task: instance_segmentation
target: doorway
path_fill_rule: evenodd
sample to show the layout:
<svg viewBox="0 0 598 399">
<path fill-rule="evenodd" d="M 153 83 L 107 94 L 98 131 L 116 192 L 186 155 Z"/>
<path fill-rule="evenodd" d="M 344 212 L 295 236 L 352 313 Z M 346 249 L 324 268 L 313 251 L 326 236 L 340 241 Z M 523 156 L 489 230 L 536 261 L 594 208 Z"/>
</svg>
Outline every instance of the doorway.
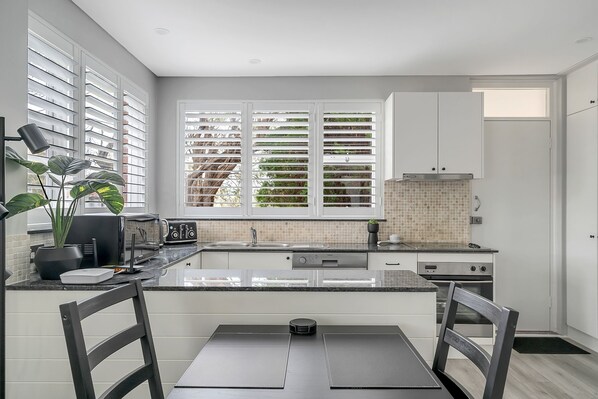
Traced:
<svg viewBox="0 0 598 399">
<path fill-rule="evenodd" d="M 470 226 L 472 242 L 498 249 L 495 271 L 495 302 L 519 310 L 518 331 L 545 332 L 550 330 L 550 325 L 551 226 L 551 122 L 547 120 L 486 120 L 485 125 L 485 142 L 484 146 L 485 178 L 472 181 L 473 216 L 483 216 L 483 224 Z"/>
</svg>

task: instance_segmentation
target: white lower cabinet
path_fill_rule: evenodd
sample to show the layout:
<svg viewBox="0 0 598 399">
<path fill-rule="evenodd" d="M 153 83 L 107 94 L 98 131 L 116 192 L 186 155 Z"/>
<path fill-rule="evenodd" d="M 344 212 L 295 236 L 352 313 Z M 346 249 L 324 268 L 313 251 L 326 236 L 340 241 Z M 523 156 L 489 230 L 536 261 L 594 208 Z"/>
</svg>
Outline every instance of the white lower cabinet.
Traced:
<svg viewBox="0 0 598 399">
<path fill-rule="evenodd" d="M 168 267 L 170 269 L 200 269 L 201 267 L 201 253 L 196 253 L 198 254 L 192 255 L 192 256 L 174 264 Z"/>
<path fill-rule="evenodd" d="M 417 253 L 399 253 L 401 252 L 390 253 L 370 252 L 368 255 L 368 270 L 410 270 L 417 273 Z"/>
<path fill-rule="evenodd" d="M 292 269 L 292 252 L 253 252 L 232 252 L 228 253 L 228 269 L 259 269 L 288 270 Z"/>
<path fill-rule="evenodd" d="M 201 252 L 201 263 L 203 269 L 229 269 L 229 252 L 213 252 Z"/>
</svg>

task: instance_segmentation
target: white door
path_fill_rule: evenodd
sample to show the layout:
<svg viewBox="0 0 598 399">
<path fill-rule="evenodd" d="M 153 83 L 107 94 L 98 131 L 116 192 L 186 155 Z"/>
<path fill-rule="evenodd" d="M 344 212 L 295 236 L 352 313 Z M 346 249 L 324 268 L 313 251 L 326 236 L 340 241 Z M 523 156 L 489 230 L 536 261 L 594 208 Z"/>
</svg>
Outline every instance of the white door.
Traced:
<svg viewBox="0 0 598 399">
<path fill-rule="evenodd" d="M 480 197 L 481 205 L 472 215 L 483 216 L 483 225 L 472 225 L 471 234 L 473 242 L 499 250 L 495 272 L 495 299 L 500 305 L 511 307 L 520 312 L 518 331 L 548 331 L 550 327 L 550 121 L 485 121 L 485 178 L 472 182 L 472 195 Z M 472 205 L 475 209 L 477 201 L 473 200 Z"/>
<path fill-rule="evenodd" d="M 482 93 L 461 92 L 457 93 L 446 93 L 440 92 L 438 106 L 438 161 L 439 173 L 471 173 L 476 177 L 482 177 L 482 150 L 483 108 Z"/>
<path fill-rule="evenodd" d="M 597 248 L 598 220 L 597 213 L 598 191 L 597 187 L 598 175 L 598 160 L 597 153 L 598 143 L 596 131 L 598 124 L 598 111 L 594 108 L 567 116 L 567 182 L 566 221 L 566 263 L 567 285 L 567 324 L 574 328 L 594 337 L 598 337 L 598 272 L 597 268 L 598 256 Z"/>
</svg>

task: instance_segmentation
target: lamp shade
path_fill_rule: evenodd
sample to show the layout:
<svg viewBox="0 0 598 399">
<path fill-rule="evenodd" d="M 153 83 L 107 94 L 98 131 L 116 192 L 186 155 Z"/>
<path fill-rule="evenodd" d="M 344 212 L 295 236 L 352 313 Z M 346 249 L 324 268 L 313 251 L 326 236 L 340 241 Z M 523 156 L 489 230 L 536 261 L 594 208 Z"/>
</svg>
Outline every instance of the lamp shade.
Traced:
<svg viewBox="0 0 598 399">
<path fill-rule="evenodd" d="M 7 217 L 9 213 L 9 211 L 4 206 L 1 202 L 0 204 L 0 220 L 1 220 Z"/>
<path fill-rule="evenodd" d="M 31 152 L 35 154 L 43 151 L 49 148 L 50 146 L 43 135 L 43 134 L 37 125 L 32 123 L 23 126 L 17 130 L 18 133 Z"/>
</svg>

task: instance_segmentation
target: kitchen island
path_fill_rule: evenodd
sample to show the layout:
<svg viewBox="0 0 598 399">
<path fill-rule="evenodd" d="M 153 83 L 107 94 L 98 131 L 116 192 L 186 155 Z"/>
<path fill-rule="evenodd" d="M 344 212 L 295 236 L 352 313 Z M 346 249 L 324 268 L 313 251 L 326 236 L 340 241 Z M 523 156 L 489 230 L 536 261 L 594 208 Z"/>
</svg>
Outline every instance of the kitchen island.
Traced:
<svg viewBox="0 0 598 399">
<path fill-rule="evenodd" d="M 320 324 L 337 325 L 399 325 L 426 361 L 432 362 L 436 327 L 436 286 L 410 271 L 280 270 L 183 270 L 154 268 L 154 277 L 145 283 L 146 298 L 165 394 L 170 390 L 219 324 L 259 324 L 286 325 L 293 318 L 310 317 Z M 75 398 L 58 307 L 60 303 L 85 299 L 98 294 L 97 289 L 109 289 L 115 285 L 64 286 L 58 282 L 33 281 L 9 286 L 7 293 L 7 397 Z M 133 323 L 134 318 L 131 303 L 119 305 L 88 320 L 83 325 L 88 347 L 109 335 Z M 99 389 L 103 389 L 140 363 L 141 351 L 139 347 L 127 347 L 100 365 L 94 372 Z M 131 397 L 148 398 L 147 388 L 143 385 Z"/>
</svg>

